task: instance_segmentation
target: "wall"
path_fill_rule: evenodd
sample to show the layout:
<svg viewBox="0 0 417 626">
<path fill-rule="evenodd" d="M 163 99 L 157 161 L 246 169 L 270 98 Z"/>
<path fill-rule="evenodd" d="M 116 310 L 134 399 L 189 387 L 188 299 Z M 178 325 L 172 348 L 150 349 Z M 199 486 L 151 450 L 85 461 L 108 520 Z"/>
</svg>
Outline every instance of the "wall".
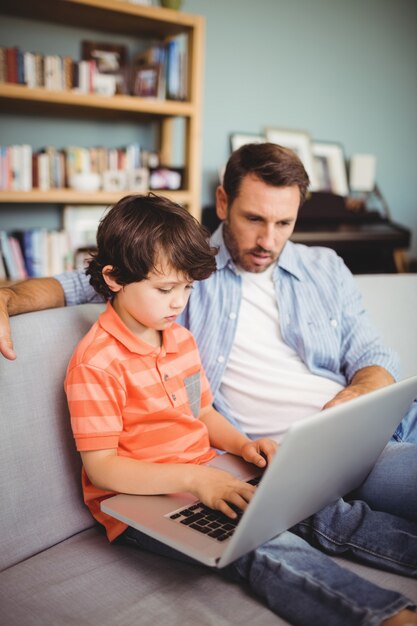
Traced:
<svg viewBox="0 0 417 626">
<path fill-rule="evenodd" d="M 417 257 L 417 202 L 415 193 L 417 137 L 417 2 L 413 0 L 207 0 L 184 0 L 182 10 L 206 16 L 205 86 L 203 118 L 203 205 L 212 203 L 218 170 L 229 157 L 229 134 L 237 131 L 259 133 L 267 126 L 309 130 L 314 139 L 342 142 L 347 157 L 355 153 L 370 152 L 377 155 L 377 181 L 390 206 L 393 219 L 413 229 L 412 256 Z M 65 28 L 3 19 L 0 34 L 2 45 L 16 44 L 14 29 L 22 29 L 27 50 L 47 41 L 53 53 L 59 39 L 61 50 L 66 44 Z M 120 145 L 136 138 L 134 129 L 122 124 L 112 128 L 83 122 L 88 140 L 95 133 L 101 142 L 104 132 L 110 145 Z M 20 141 L 26 122 L 21 118 L 11 116 L 0 128 L 0 143 Z M 60 144 L 72 143 L 74 120 L 66 120 L 59 128 Z M 36 214 L 13 207 L 13 216 L 34 221 Z M 40 129 L 39 144 L 52 140 L 55 134 L 53 124 L 48 137 Z M 79 39 L 97 37 L 92 33 L 80 32 Z M 78 55 L 78 50 L 68 49 L 68 54 Z M 0 212 L 0 222 L 7 225 Z"/>
<path fill-rule="evenodd" d="M 392 218 L 413 230 L 412 256 L 417 256 L 417 196 L 415 186 L 417 178 L 417 3 L 412 0 L 201 0 L 184 0 L 183 10 L 206 16 L 206 46 L 203 149 L 204 187 L 203 204 L 210 203 L 218 169 L 229 156 L 229 133 L 236 131 L 258 133 L 268 126 L 308 130 L 315 139 L 342 142 L 347 159 L 354 153 L 369 152 L 377 155 L 377 181 L 391 209 Z"/>
</svg>

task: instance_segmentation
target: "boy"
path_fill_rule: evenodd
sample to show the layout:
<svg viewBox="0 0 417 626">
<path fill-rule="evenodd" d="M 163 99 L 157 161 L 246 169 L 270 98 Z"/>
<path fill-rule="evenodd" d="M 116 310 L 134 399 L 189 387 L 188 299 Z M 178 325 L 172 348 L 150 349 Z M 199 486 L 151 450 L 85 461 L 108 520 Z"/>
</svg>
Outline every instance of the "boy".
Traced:
<svg viewBox="0 0 417 626">
<path fill-rule="evenodd" d="M 85 501 L 95 519 L 104 525 L 110 542 L 119 538 L 178 558 L 175 552 L 100 511 L 100 501 L 116 492 L 135 494 L 153 494 L 189 491 L 210 507 L 217 509 L 232 518 L 236 516 L 232 506 L 245 509 L 253 494 L 255 488 L 222 471 L 203 465 L 217 454 L 211 446 L 234 453 L 262 468 L 270 461 L 277 445 L 270 439 L 250 440 L 238 431 L 211 406 L 212 396 L 200 362 L 195 340 L 187 330 L 175 323 L 175 319 L 183 310 L 188 300 L 193 281 L 207 278 L 215 269 L 215 251 L 208 244 L 204 231 L 186 210 L 164 199 L 151 195 L 125 197 L 103 218 L 97 233 L 98 248 L 86 271 L 94 288 L 109 300 L 106 310 L 78 346 L 70 362 L 65 383 L 75 440 L 83 462 L 83 487 Z M 304 540 L 294 536 L 291 547 L 281 545 L 280 536 L 228 567 L 225 574 L 240 582 L 250 582 L 254 590 L 265 598 L 272 609 L 298 625 L 311 623 L 305 612 L 297 615 L 297 603 L 305 597 L 291 597 L 291 560 L 297 559 L 309 563 Z M 381 591 L 381 602 L 374 612 L 382 617 L 390 617 L 411 603 L 395 592 Z M 322 617 L 334 609 L 318 610 Z M 284 592 L 287 602 L 281 601 Z M 317 571 L 310 574 L 319 578 Z"/>
</svg>

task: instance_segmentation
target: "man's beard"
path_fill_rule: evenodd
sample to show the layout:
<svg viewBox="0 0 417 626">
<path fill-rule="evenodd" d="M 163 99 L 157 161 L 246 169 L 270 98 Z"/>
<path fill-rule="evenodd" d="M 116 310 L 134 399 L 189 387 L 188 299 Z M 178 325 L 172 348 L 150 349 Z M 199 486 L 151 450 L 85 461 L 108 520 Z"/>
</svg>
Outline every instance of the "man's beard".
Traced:
<svg viewBox="0 0 417 626">
<path fill-rule="evenodd" d="M 226 220 L 223 224 L 223 235 L 226 246 L 235 264 L 243 270 L 254 273 L 263 273 L 276 259 L 270 251 L 264 249 L 259 246 L 247 251 L 247 253 L 261 253 L 270 255 L 271 261 L 268 265 L 262 266 L 257 266 L 250 262 L 240 250 L 236 239 L 234 235 L 231 231 L 230 226 Z"/>
</svg>

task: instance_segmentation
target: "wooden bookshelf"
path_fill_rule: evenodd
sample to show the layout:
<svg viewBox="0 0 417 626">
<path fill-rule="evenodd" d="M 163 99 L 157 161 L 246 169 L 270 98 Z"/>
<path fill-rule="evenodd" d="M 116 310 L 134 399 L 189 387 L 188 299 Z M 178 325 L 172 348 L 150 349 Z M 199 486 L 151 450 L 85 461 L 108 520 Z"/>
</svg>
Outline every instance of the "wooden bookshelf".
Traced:
<svg viewBox="0 0 417 626">
<path fill-rule="evenodd" d="M 188 34 L 188 56 L 189 96 L 186 102 L 117 95 L 109 97 L 63 91 L 54 91 L 7 83 L 0 85 L 0 111 L 18 111 L 28 116 L 35 115 L 39 112 L 46 113 L 53 109 L 54 116 L 82 116 L 86 118 L 130 118 L 142 123 L 148 121 L 159 124 L 159 144 L 154 148 L 160 153 L 163 165 L 170 165 L 174 148 L 173 119 L 179 117 L 184 119 L 184 164 L 185 168 L 184 187 L 181 191 L 161 193 L 187 206 L 191 213 L 200 220 L 201 166 L 201 104 L 203 56 L 204 21 L 202 17 L 153 6 L 134 5 L 120 0 L 38 0 L 31 2 L 24 0 L 0 0 L 0 14 L 55 23 L 77 28 L 89 28 L 97 31 L 163 40 L 167 37 L 181 33 Z M 49 191 L 34 190 L 29 192 L 9 191 L 0 191 L 0 204 L 12 203 L 45 204 L 105 204 L 112 203 L 130 191 L 115 194 L 105 192 L 82 193 L 67 189 L 53 189 Z"/>
<path fill-rule="evenodd" d="M 81 192 L 66 188 L 64 189 L 52 189 L 48 191 L 44 191 L 37 189 L 28 192 L 20 191 L 4 191 L 0 192 L 0 202 L 17 204 L 22 203 L 45 204 L 75 204 L 85 205 L 89 204 L 106 205 L 114 204 L 122 197 L 128 194 L 128 190 L 120 192 L 109 192 L 103 191 L 93 192 Z M 191 205 L 191 196 L 189 191 L 185 190 L 175 191 L 162 190 L 154 193 L 167 197 L 180 204 Z"/>
</svg>

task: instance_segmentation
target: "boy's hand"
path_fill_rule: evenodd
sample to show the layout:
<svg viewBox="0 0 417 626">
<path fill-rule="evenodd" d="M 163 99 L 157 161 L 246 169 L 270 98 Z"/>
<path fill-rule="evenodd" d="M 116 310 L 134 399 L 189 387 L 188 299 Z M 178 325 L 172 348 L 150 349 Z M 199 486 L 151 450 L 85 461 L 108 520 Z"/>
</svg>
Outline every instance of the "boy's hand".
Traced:
<svg viewBox="0 0 417 626">
<path fill-rule="evenodd" d="M 241 455 L 243 459 L 261 468 L 266 467 L 266 465 L 270 463 L 279 445 L 273 440 L 266 438 L 262 438 L 260 439 L 246 442 L 242 447 L 241 451 Z"/>
<path fill-rule="evenodd" d="M 193 484 L 191 491 L 195 495 L 206 505 L 213 509 L 219 510 L 227 516 L 233 519 L 237 517 L 236 513 L 228 504 L 232 504 L 242 510 L 244 510 L 254 494 L 256 488 L 248 483 L 240 480 L 225 471 L 201 466 L 193 466 L 194 471 Z"/>
</svg>

